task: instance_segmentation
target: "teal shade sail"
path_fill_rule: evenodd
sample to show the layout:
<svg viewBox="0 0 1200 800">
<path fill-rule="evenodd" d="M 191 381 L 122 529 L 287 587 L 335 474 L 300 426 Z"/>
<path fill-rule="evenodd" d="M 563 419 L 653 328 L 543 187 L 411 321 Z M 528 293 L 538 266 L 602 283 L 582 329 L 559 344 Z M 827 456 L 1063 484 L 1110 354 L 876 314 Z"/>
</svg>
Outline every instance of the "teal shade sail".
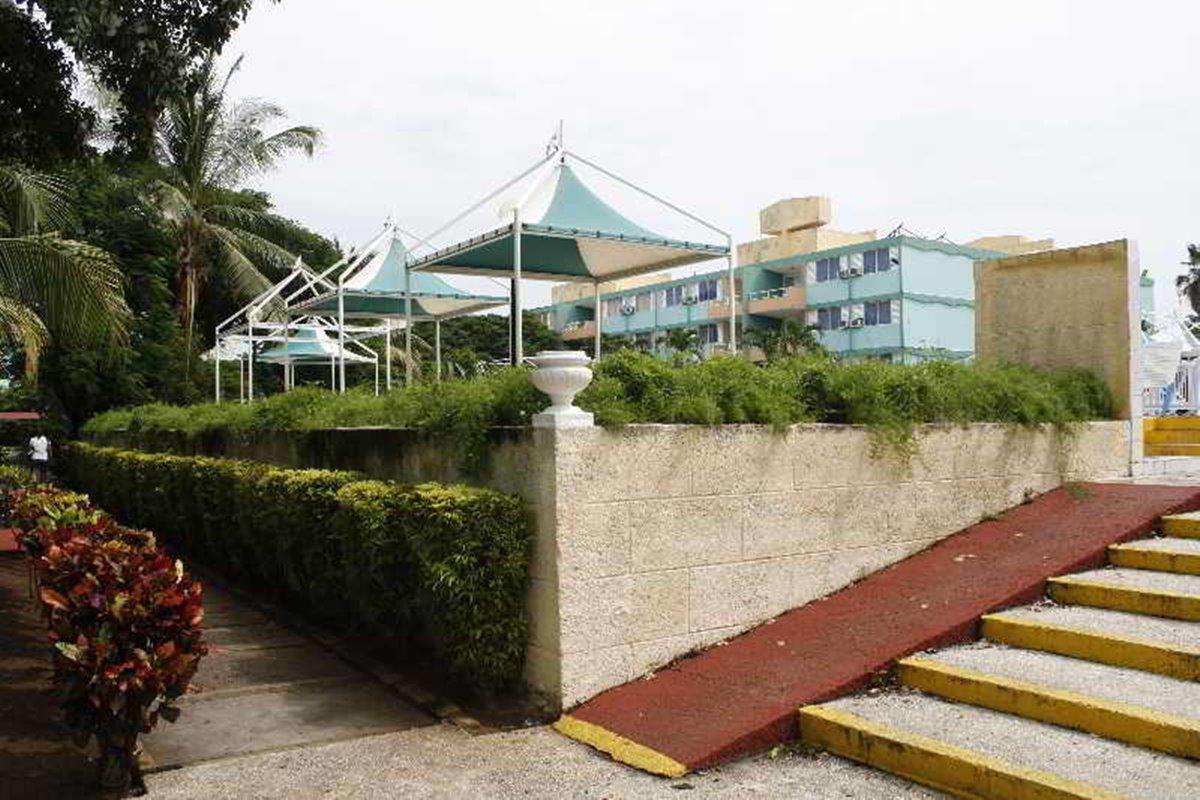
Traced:
<svg viewBox="0 0 1200 800">
<path fill-rule="evenodd" d="M 338 342 L 328 336 L 324 330 L 313 328 L 300 328 L 290 333 L 287 342 L 278 342 L 260 352 L 256 360 L 277 363 L 289 362 L 293 364 L 316 363 L 328 364 L 339 357 Z M 374 359 L 346 348 L 344 355 L 347 363 L 374 363 Z"/>
</svg>

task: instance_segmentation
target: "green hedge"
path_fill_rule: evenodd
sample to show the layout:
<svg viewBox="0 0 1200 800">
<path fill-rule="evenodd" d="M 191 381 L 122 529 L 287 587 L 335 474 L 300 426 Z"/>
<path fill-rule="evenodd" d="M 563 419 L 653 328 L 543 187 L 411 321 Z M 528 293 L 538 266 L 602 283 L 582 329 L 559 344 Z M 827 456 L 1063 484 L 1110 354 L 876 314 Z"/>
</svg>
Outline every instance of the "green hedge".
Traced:
<svg viewBox="0 0 1200 800">
<path fill-rule="evenodd" d="M 277 595 L 320 619 L 406 640 L 416 638 L 436 646 L 456 674 L 479 685 L 492 687 L 515 681 L 521 674 L 527 633 L 525 603 L 532 533 L 521 499 L 486 489 L 432 484 L 408 485 L 368 480 L 352 472 L 285 469 L 254 462 L 148 453 L 73 443 L 63 450 L 67 481 L 129 523 L 155 530 L 169 541 L 234 576 Z"/>
</svg>

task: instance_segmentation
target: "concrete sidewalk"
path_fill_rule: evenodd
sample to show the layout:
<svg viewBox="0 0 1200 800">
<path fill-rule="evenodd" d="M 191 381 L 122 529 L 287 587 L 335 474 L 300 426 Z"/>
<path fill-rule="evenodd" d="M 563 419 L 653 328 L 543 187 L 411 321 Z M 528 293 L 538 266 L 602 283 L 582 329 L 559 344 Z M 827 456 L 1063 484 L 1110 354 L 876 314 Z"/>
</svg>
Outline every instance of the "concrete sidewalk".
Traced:
<svg viewBox="0 0 1200 800">
<path fill-rule="evenodd" d="M 150 797 L 160 800 L 197 800 L 217 798 L 306 800 L 310 798 L 489 798 L 569 798 L 648 799 L 779 797 L 806 800 L 845 798 L 880 800 L 931 800 L 946 796 L 853 763 L 825 755 L 783 754 L 774 759 L 764 756 L 673 780 L 656 777 L 630 769 L 542 727 L 474 737 L 448 723 L 362 739 L 214 762 L 147 776 Z"/>
</svg>

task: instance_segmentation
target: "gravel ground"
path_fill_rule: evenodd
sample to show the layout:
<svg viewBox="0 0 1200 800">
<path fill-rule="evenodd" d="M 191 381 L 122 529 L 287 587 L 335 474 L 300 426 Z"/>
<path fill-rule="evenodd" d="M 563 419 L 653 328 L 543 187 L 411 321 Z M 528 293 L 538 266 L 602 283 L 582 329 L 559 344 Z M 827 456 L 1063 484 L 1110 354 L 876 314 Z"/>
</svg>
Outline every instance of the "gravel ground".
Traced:
<svg viewBox="0 0 1200 800">
<path fill-rule="evenodd" d="M 484 736 L 471 736 L 447 724 L 341 742 L 207 763 L 149 776 L 150 798 L 240 798 L 358 798 L 409 797 L 432 798 L 588 798 L 788 797 L 797 800 L 826 800 L 832 798 L 869 798 L 873 800 L 923 800 L 945 796 L 890 776 L 828 755 L 783 754 L 773 759 L 764 756 L 675 780 L 661 779 L 629 769 L 544 727 Z"/>
</svg>

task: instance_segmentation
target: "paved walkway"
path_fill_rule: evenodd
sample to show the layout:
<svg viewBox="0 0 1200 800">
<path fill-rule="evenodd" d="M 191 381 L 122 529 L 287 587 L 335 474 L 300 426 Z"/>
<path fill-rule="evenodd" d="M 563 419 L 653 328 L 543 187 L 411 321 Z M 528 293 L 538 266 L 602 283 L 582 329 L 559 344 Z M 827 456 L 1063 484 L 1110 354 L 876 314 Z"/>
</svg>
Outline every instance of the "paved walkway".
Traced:
<svg viewBox="0 0 1200 800">
<path fill-rule="evenodd" d="M 182 713 L 177 723 L 163 723 L 142 742 L 153 769 L 172 768 L 248 754 L 363 737 L 433 724 L 434 719 L 405 701 L 377 679 L 337 658 L 317 643 L 282 626 L 221 590 L 205 585 L 205 626 L 211 650 L 194 679 L 197 691 L 179 700 Z M 43 620 L 28 595 L 26 566 L 20 554 L 0 554 L 0 799 L 85 797 L 95 773 L 56 721 L 55 703 L 49 692 L 51 673 Z"/>
</svg>

